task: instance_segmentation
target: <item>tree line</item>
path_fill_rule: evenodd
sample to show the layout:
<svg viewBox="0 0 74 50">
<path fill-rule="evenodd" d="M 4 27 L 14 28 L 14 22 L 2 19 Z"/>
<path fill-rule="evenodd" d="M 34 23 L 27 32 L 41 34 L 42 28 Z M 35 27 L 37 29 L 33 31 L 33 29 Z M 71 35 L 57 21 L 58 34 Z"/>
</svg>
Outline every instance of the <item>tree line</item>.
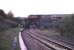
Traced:
<svg viewBox="0 0 74 50">
<path fill-rule="evenodd" d="M 8 28 L 17 27 L 17 22 L 13 20 L 15 20 L 16 19 L 11 11 L 6 14 L 1 8 L 0 10 L 0 31 L 8 29 Z"/>
</svg>

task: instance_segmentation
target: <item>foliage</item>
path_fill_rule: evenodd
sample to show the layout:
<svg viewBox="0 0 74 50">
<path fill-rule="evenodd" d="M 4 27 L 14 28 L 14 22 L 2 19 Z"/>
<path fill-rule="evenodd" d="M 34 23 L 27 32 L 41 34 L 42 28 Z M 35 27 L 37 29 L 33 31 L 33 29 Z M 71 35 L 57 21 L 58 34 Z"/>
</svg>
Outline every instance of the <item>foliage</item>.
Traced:
<svg viewBox="0 0 74 50">
<path fill-rule="evenodd" d="M 61 31 L 61 36 L 62 36 L 72 41 L 73 41 L 74 35 L 74 14 L 69 16 L 64 17 L 63 24 L 60 24 L 60 29 L 64 31 Z"/>
<path fill-rule="evenodd" d="M 20 30 L 20 28 L 11 28 L 5 31 L 1 32 L 0 33 L 0 50 L 14 50 L 13 47 L 12 46 L 14 38 L 15 37 L 17 37 L 17 40 L 20 40 L 18 38 L 18 34 Z M 16 49 L 15 50 L 20 50 L 19 43 L 19 41 L 17 41 L 17 46 L 15 47 Z"/>
<path fill-rule="evenodd" d="M 1 8 L 0 11 L 0 32 L 8 29 L 12 27 L 16 27 L 17 25 L 16 21 L 12 21 L 15 19 L 13 13 L 10 11 L 7 15 Z"/>
</svg>

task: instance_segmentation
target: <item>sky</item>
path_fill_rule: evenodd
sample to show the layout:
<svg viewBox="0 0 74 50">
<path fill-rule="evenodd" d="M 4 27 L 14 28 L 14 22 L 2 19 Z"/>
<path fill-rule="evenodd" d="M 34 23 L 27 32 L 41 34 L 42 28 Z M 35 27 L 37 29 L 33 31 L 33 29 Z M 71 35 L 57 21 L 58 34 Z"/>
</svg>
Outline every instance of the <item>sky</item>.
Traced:
<svg viewBox="0 0 74 50">
<path fill-rule="evenodd" d="M 74 13 L 74 1 L 72 0 L 1 0 L 0 3 L 0 9 L 2 9 L 7 13 L 10 11 L 12 11 L 15 17 L 20 17 L 18 16 L 23 17 L 27 17 L 28 15 L 35 14 L 70 14 Z"/>
</svg>

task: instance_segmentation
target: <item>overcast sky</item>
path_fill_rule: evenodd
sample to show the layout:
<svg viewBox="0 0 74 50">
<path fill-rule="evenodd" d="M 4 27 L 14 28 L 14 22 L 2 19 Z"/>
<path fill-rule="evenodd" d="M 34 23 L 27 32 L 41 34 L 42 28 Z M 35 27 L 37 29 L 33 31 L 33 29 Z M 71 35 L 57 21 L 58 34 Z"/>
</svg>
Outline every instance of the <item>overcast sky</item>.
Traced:
<svg viewBox="0 0 74 50">
<path fill-rule="evenodd" d="M 17 18 L 17 16 L 26 17 L 31 14 L 62 14 L 60 13 L 65 14 L 74 13 L 74 1 L 72 0 L 1 0 L 0 3 L 0 9 L 3 9 L 6 13 L 10 11 L 12 11 Z"/>
</svg>

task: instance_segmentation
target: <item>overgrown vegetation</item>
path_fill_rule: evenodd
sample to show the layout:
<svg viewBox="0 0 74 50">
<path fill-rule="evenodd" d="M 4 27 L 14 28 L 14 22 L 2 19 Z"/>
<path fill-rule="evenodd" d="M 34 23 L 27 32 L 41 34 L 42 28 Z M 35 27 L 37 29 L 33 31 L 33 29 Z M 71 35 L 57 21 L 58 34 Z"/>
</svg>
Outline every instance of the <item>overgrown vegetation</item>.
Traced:
<svg viewBox="0 0 74 50">
<path fill-rule="evenodd" d="M 13 14 L 14 13 L 10 12 L 7 14 L 2 10 L 0 8 L 0 50 L 14 50 L 12 44 L 13 44 L 14 37 L 16 36 L 18 41 L 18 34 L 20 30 L 20 28 L 18 28 L 18 23 L 15 21 L 13 20 L 17 20 L 16 19 Z M 15 45 L 18 45 L 14 48 L 17 48 L 15 50 L 20 50 L 19 44 L 17 40 L 17 44 Z"/>
<path fill-rule="evenodd" d="M 67 39 L 73 41 L 74 41 L 74 14 L 72 14 L 72 15 L 64 17 L 63 24 L 59 24 L 61 25 L 61 29 L 64 31 L 61 31 L 61 35 Z"/>
<path fill-rule="evenodd" d="M 5 31 L 1 32 L 0 33 L 0 50 L 13 50 L 14 49 L 12 45 L 13 45 L 14 36 L 15 37 L 17 37 L 17 41 L 16 45 L 15 49 L 16 48 L 15 50 L 20 50 L 20 49 L 18 41 L 18 34 L 20 30 L 20 28 L 11 28 Z"/>
</svg>

